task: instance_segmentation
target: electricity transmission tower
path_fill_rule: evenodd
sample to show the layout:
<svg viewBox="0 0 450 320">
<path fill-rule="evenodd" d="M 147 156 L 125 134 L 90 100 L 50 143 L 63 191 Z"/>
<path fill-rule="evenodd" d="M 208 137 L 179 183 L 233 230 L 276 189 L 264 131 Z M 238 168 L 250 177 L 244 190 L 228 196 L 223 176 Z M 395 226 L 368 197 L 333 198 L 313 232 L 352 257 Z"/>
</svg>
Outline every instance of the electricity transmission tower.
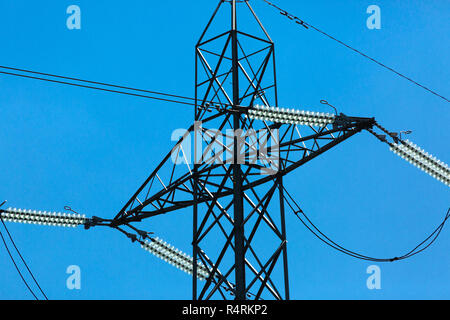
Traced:
<svg viewBox="0 0 450 320">
<path fill-rule="evenodd" d="M 364 129 L 370 128 L 375 123 L 373 119 L 364 118 L 336 117 L 332 127 L 328 127 L 326 121 L 318 129 L 313 127 L 317 115 L 305 116 L 306 123 L 311 126 L 301 132 L 296 124 L 270 124 L 252 118 L 248 111 L 255 105 L 278 108 L 275 68 L 275 51 L 274 44 L 248 1 L 220 1 L 195 48 L 196 58 L 195 95 L 197 104 L 194 121 L 201 122 L 201 128 L 193 126 L 137 191 L 114 219 L 116 224 L 130 223 L 183 208 L 193 207 L 193 299 L 205 299 L 224 297 L 226 291 L 234 292 L 236 299 L 269 297 L 277 299 L 289 299 L 287 248 L 283 186 L 283 177 L 287 174 Z M 195 136 L 195 164 L 191 167 L 186 161 L 180 173 L 180 166 L 173 163 L 171 155 L 180 153 L 184 156 L 183 142 L 190 137 L 189 132 Z M 249 26 L 253 21 L 259 34 L 250 34 L 240 30 L 239 22 L 246 12 L 249 19 L 244 23 Z M 200 284 L 197 278 L 198 263 L 207 266 L 213 275 Z M 214 33 L 215 21 L 224 19 L 230 23 L 229 31 Z M 227 136 L 228 145 L 218 140 L 213 127 L 223 132 L 230 128 L 234 135 Z M 265 132 L 249 142 L 244 132 Z M 257 150 L 257 146 L 267 146 L 265 154 Z M 215 161 L 222 156 L 232 160 L 227 162 Z M 277 140 L 272 149 L 268 146 L 272 138 Z M 197 159 L 198 149 L 206 150 Z M 259 164 L 255 163 L 256 154 L 261 160 Z"/>
<path fill-rule="evenodd" d="M 367 130 L 389 146 L 392 151 L 409 161 L 445 184 L 450 185 L 450 168 L 413 144 L 400 138 L 379 125 L 374 118 L 352 117 L 341 114 L 331 114 L 278 108 L 278 102 L 274 43 L 248 1 L 220 0 L 195 48 L 195 97 L 194 124 L 181 135 L 177 143 L 113 219 L 85 218 L 79 215 L 66 215 L 17 209 L 0 210 L 0 217 L 8 221 L 66 226 L 106 226 L 119 230 L 150 252 L 192 275 L 192 296 L 194 300 L 225 299 L 230 295 L 237 300 L 256 299 L 290 299 L 289 288 L 287 242 L 285 215 L 286 198 L 283 177 L 363 130 Z M 192 210 L 192 258 L 164 242 L 136 228 L 134 224 L 150 218 L 184 209 Z M 125 231 L 124 227 L 131 228 L 132 233 Z"/>
</svg>

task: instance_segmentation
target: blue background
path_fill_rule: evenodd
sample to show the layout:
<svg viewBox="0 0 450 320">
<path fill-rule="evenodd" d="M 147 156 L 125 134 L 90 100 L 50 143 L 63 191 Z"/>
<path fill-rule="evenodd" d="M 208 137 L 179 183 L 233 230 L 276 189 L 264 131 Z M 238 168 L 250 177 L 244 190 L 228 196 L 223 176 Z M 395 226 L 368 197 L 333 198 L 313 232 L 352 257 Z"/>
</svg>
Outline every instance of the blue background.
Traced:
<svg viewBox="0 0 450 320">
<path fill-rule="evenodd" d="M 66 204 L 89 216 L 113 217 L 170 148 L 172 129 L 189 127 L 194 115 L 189 107 L 0 75 L 0 198 L 9 199 L 9 206 L 45 210 L 62 210 Z M 217 1 L 39 1 L 9 0 L 0 2 L 0 64 L 192 96 L 194 91 L 194 47 Z M 449 189 L 394 155 L 368 133 L 362 133 L 286 177 L 286 186 L 317 225 L 329 236 L 345 246 L 373 256 L 390 257 L 406 253 L 427 236 L 441 221 L 449 205 Z M 253 0 L 252 4 L 276 43 L 280 105 L 292 107 L 320 107 L 319 100 L 326 99 L 344 113 L 357 116 L 374 116 L 390 130 L 413 130 L 412 140 L 444 161 L 450 162 L 448 124 L 450 119 L 449 104 L 314 32 L 298 27 L 261 2 Z M 10 231 L 50 299 L 191 299 L 191 278 L 153 257 L 113 230 L 97 228 L 90 231 L 9 224 Z M 310 1 L 278 0 L 280 6 L 441 93 L 449 96 L 449 60 L 450 3 L 444 0 Z M 450 232 L 447 227 L 433 248 L 409 260 L 391 264 L 381 264 L 382 290 L 367 290 L 366 283 L 368 262 L 356 260 L 331 250 L 315 239 L 293 216 L 288 215 L 288 226 L 291 297 L 297 299 L 450 299 Z M 185 251 L 190 251 L 191 215 L 187 212 L 168 215 L 147 223 L 146 228 Z M 31 299 L 2 246 L 0 250 L 0 299 Z M 82 30 L 66 29 L 66 8 L 72 4 L 80 5 L 82 14 Z M 370 30 L 366 27 L 367 7 L 372 4 L 381 6 L 382 30 Z M 66 268 L 70 265 L 79 265 L 82 273 L 82 290 L 68 290 Z"/>
</svg>

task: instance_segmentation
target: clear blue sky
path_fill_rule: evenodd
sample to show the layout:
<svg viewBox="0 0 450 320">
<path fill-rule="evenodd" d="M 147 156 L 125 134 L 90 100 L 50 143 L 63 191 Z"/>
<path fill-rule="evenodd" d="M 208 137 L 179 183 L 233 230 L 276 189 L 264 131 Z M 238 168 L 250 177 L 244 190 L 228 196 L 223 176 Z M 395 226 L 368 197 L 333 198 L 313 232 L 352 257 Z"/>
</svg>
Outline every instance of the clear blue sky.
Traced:
<svg viewBox="0 0 450 320">
<path fill-rule="evenodd" d="M 113 217 L 168 150 L 172 129 L 189 127 L 193 118 L 192 110 L 188 107 L 4 76 L 0 76 L 0 197 L 14 207 L 61 211 L 66 204 L 89 216 Z M 0 4 L 0 64 L 193 96 L 194 46 L 217 1 L 49 1 L 4 0 Z M 362 133 L 286 177 L 286 186 L 321 229 L 344 246 L 375 256 L 390 257 L 408 252 L 440 223 L 450 203 L 449 189 L 392 154 L 368 133 Z M 393 130 L 413 130 L 412 140 L 446 162 L 450 162 L 448 124 L 450 120 L 449 104 L 315 33 L 296 26 L 259 1 L 252 0 L 253 5 L 276 44 L 280 104 L 291 107 L 320 106 L 318 101 L 325 98 L 347 114 L 358 116 L 374 116 L 386 127 Z M 61 229 L 9 224 L 10 231 L 50 299 L 191 299 L 191 278 L 154 258 L 116 232 L 104 229 Z M 308 1 L 277 0 L 279 5 L 443 94 L 449 96 L 450 72 L 449 55 L 450 3 L 444 0 Z M 450 298 L 450 229 L 446 228 L 433 248 L 410 260 L 392 264 L 379 264 L 382 272 L 382 290 L 366 289 L 366 269 L 371 263 L 358 261 L 331 250 L 315 239 L 293 216 L 288 215 L 289 262 L 292 299 L 341 299 Z M 186 251 L 190 251 L 191 213 L 187 211 L 168 215 L 147 223 L 146 228 Z M 21 282 L 4 249 L 0 248 L 0 299 L 31 299 Z M 82 13 L 82 29 L 71 31 L 66 28 L 66 8 L 72 4 L 80 5 Z M 366 8 L 372 4 L 380 5 L 382 15 L 382 30 L 366 29 Z M 82 272 L 82 289 L 70 291 L 65 286 L 68 265 L 79 265 Z"/>
</svg>

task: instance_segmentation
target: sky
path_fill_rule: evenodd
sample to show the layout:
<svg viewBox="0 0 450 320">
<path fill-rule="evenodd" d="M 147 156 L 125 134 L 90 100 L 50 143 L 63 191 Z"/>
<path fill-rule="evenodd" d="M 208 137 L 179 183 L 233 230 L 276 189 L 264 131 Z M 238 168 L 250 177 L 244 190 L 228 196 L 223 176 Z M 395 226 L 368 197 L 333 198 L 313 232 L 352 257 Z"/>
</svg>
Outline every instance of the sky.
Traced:
<svg viewBox="0 0 450 320">
<path fill-rule="evenodd" d="M 0 196 L 12 207 L 60 211 L 67 205 L 88 216 L 113 217 L 170 149 L 173 129 L 189 127 L 194 118 L 191 107 L 0 75 Z M 191 96 L 194 92 L 194 47 L 218 1 L 103 1 L 46 1 L 5 0 L 0 3 L 0 65 L 22 68 Z M 419 243 L 441 223 L 450 203 L 449 188 L 394 155 L 366 131 L 354 137 L 292 173 L 285 180 L 285 185 L 321 230 L 345 247 L 373 256 L 390 257 L 402 255 Z M 251 0 L 252 5 L 276 44 L 279 105 L 320 108 L 319 100 L 326 99 L 344 113 L 353 116 L 374 117 L 385 127 L 393 131 L 413 130 L 408 138 L 445 162 L 450 163 L 448 124 L 450 115 L 448 103 L 311 30 L 298 27 L 259 0 Z M 50 299 L 191 299 L 191 282 L 189 276 L 158 260 L 113 230 L 98 228 L 87 230 L 8 224 L 9 229 L 34 274 Z M 276 0 L 278 5 L 447 97 L 450 93 L 450 44 L 445 37 L 450 31 L 450 3 L 444 0 L 306 1 Z M 381 290 L 369 290 L 366 284 L 368 267 L 374 263 L 354 259 L 326 247 L 305 229 L 293 215 L 287 215 L 287 222 L 291 299 L 450 299 L 450 230 L 445 228 L 437 242 L 425 252 L 408 260 L 387 264 L 376 264 L 381 269 Z M 164 216 L 148 223 L 149 230 L 181 249 L 190 253 L 191 215 L 189 211 Z M 18 276 L 5 250 L 0 247 L 0 299 L 33 299 Z M 368 6 L 376 4 L 381 8 L 381 30 L 369 30 L 366 25 Z M 68 30 L 66 8 L 77 4 L 81 9 L 81 30 Z M 80 266 L 81 290 L 69 290 L 66 285 L 67 268 L 72 265 Z"/>
</svg>

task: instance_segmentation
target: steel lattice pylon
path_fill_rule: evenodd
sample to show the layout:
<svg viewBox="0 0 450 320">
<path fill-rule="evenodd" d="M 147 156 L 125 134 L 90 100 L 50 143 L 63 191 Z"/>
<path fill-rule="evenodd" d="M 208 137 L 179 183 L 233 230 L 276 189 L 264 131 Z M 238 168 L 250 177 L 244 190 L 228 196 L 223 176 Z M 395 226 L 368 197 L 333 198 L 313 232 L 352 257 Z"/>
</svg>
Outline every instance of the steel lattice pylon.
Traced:
<svg viewBox="0 0 450 320">
<path fill-rule="evenodd" d="M 247 112 L 257 104 L 278 107 L 274 44 L 250 5 L 248 1 L 229 1 L 221 0 L 195 48 L 196 56 L 195 96 L 196 100 L 195 122 L 116 216 L 113 223 L 117 226 L 131 223 L 184 208 L 193 207 L 193 299 L 227 299 L 230 293 L 236 300 L 255 299 L 289 299 L 289 285 L 283 187 L 283 177 L 287 174 L 364 129 L 373 127 L 374 119 L 338 116 L 332 125 L 318 127 L 274 123 L 250 119 Z M 255 35 L 238 30 L 237 11 L 240 17 L 245 11 L 260 32 Z M 231 26 L 230 31 L 214 34 L 215 21 L 228 16 Z M 194 165 L 187 158 L 186 141 L 194 134 Z M 200 264 L 210 269 L 210 276 L 205 282 L 197 279 L 197 269 Z M 183 165 L 176 164 L 172 160 L 174 153 L 185 160 Z M 233 134 L 225 135 L 227 142 L 219 138 L 219 133 L 232 129 Z M 264 133 L 249 140 L 245 135 L 252 131 Z M 269 145 L 276 135 L 277 145 Z M 263 152 L 256 147 L 265 146 Z"/>
<path fill-rule="evenodd" d="M 402 140 L 402 135 L 412 131 L 390 132 L 372 118 L 348 117 L 324 100 L 320 102 L 335 109 L 335 114 L 279 108 L 278 103 L 274 44 L 248 0 L 220 0 L 195 48 L 195 99 L 104 83 L 3 66 L 0 68 L 21 73 L 0 72 L 4 74 L 105 91 L 178 103 L 184 102 L 135 93 L 143 92 L 190 100 L 186 104 L 195 106 L 194 122 L 188 130 L 174 130 L 172 137 L 177 143 L 113 219 L 95 217 L 87 218 L 66 205 L 64 213 L 15 208 L 2 208 L 7 201 L 0 203 L 0 219 L 12 243 L 42 294 L 47 298 L 23 259 L 4 223 L 9 222 L 64 227 L 83 226 L 86 230 L 100 225 L 117 230 L 155 256 L 193 276 L 192 295 L 194 300 L 227 299 L 289 299 L 288 259 L 285 214 L 285 206 L 318 238 L 330 247 L 350 256 L 367 261 L 390 262 L 405 260 L 425 250 L 436 240 L 450 216 L 450 208 L 441 225 L 426 239 L 406 254 L 390 258 L 371 257 L 343 248 L 323 234 L 309 219 L 283 184 L 283 177 L 363 130 L 367 130 L 394 153 L 444 184 L 450 187 L 450 167 L 409 140 Z M 192 257 L 148 232 L 139 229 L 134 225 L 145 219 L 181 210 L 193 210 Z M 323 32 L 268 2 L 285 16 L 299 24 Z M 13 263 L 33 296 L 38 298 L 22 276 L 11 254 Z M 9 247 L 2 237 L 7 252 Z"/>
</svg>

